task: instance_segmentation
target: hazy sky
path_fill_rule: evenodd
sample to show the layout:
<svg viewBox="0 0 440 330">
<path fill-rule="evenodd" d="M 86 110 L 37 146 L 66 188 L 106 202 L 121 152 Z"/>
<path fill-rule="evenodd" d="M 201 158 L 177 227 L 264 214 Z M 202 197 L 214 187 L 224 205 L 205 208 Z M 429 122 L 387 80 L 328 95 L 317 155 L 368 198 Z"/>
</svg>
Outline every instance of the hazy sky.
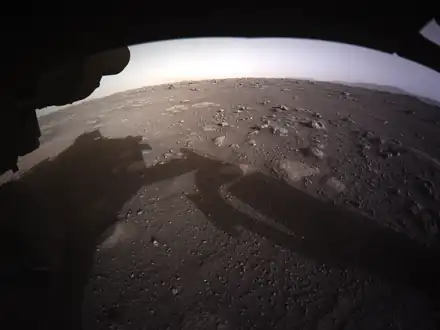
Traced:
<svg viewBox="0 0 440 330">
<path fill-rule="evenodd" d="M 218 78 L 251 77 L 280 77 L 313 79 L 327 81 L 337 81 L 359 83 L 372 83 L 397 87 L 414 94 L 431 98 L 440 101 L 440 74 L 420 65 L 397 56 L 359 47 L 330 42 L 302 39 L 283 39 L 279 38 L 261 39 L 229 38 L 201 38 L 193 39 L 172 40 L 131 46 L 131 61 L 121 74 L 102 78 L 101 85 L 89 98 L 102 97 L 117 92 L 149 85 L 187 80 Z M 440 43 L 440 29 L 434 21 L 423 28 L 423 33 L 435 42 Z"/>
</svg>

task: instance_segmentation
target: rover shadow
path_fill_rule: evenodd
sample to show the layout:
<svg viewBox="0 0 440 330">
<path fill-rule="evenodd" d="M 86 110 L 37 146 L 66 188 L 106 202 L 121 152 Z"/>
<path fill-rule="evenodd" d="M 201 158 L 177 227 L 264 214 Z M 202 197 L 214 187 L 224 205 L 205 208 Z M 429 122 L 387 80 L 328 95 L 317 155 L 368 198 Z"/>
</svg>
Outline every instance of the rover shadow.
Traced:
<svg viewBox="0 0 440 330">
<path fill-rule="evenodd" d="M 35 329 L 80 329 L 83 292 L 93 265 L 96 246 L 117 221 L 117 216 L 122 207 L 143 186 L 195 171 L 195 183 L 199 192 L 187 196 L 218 228 L 232 235 L 239 235 L 237 228 L 242 227 L 315 261 L 343 268 L 359 268 L 367 273 L 398 281 L 403 285 L 413 287 L 429 294 L 438 294 L 438 256 L 402 235 L 380 226 L 358 214 L 314 198 L 282 181 L 260 173 L 244 175 L 240 168 L 196 153 L 190 150 L 182 150 L 184 158 L 146 168 L 142 156 L 143 147 L 139 138 L 109 139 L 104 138 L 96 131 L 81 136 L 67 149 L 55 158 L 40 163 L 17 181 L 0 187 L 1 230 L 0 255 L 2 262 L 0 266 L 2 322 Z M 238 199 L 283 225 L 288 231 L 254 219 L 225 202 L 218 189 L 229 183 L 229 192 Z"/>
<path fill-rule="evenodd" d="M 30 328 L 39 329 L 56 328 L 60 329 L 79 328 L 81 320 L 80 314 L 84 288 L 93 264 L 96 243 L 105 231 L 116 222 L 118 212 L 122 207 L 142 186 L 142 173 L 144 169 L 140 139 L 136 137 L 128 137 L 121 139 L 107 139 L 102 137 L 98 130 L 81 136 L 67 149 L 53 159 L 41 162 L 15 182 L 8 183 L 0 188 L 1 229 L 0 254 L 2 261 L 0 266 L 1 286 L 1 304 L 3 324 L 13 324 L 17 328 Z"/>
<path fill-rule="evenodd" d="M 404 235 L 380 225 L 372 219 L 350 210 L 318 199 L 299 190 L 285 182 L 258 172 L 243 177 L 240 168 L 207 159 L 201 160 L 199 155 L 187 150 L 188 160 L 205 164 L 196 172 L 196 182 L 199 192 L 189 196 L 192 202 L 219 228 L 233 235 L 237 235 L 237 228 L 242 227 L 315 261 L 344 269 L 350 268 L 361 270 L 368 275 L 379 276 L 386 280 L 399 283 L 404 286 L 419 290 L 431 298 L 438 299 L 440 286 L 439 253 L 428 249 Z M 220 186 L 228 184 L 228 193 L 285 228 L 286 232 L 263 221 L 258 221 L 229 205 L 219 193 Z"/>
</svg>

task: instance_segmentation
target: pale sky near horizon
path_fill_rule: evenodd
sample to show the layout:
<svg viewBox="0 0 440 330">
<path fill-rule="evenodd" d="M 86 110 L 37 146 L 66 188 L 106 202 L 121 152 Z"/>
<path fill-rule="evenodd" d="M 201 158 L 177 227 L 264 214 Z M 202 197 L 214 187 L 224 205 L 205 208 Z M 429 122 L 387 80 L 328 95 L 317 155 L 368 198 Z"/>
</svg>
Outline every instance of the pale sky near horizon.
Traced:
<svg viewBox="0 0 440 330">
<path fill-rule="evenodd" d="M 268 78 L 297 78 L 354 83 L 369 83 L 397 87 L 410 93 L 440 101 L 440 74 L 423 66 L 397 56 L 361 47 L 317 40 L 277 38 L 256 39 L 242 38 L 197 38 L 164 41 L 131 46 L 131 59 L 127 67 L 118 75 L 104 77 L 101 81 L 101 85 L 88 99 L 103 97 L 114 93 L 145 86 L 189 80 L 220 78 L 255 77 Z M 426 37 L 440 45 L 440 27 L 432 20 L 421 32 Z M 55 107 L 40 110 L 40 115 L 51 112 Z"/>
</svg>

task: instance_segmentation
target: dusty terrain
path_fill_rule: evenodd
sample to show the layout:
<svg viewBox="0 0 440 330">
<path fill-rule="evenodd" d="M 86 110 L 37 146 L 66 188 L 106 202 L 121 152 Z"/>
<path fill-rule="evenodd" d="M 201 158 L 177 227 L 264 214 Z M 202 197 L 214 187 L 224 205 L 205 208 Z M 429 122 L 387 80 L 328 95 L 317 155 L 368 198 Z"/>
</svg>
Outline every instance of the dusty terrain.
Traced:
<svg viewBox="0 0 440 330">
<path fill-rule="evenodd" d="M 143 88 L 84 103 L 40 118 L 42 147 L 19 161 L 20 173 L 1 177 L 2 238 L 2 307 L 4 318 L 33 325 L 34 329 L 50 318 L 60 329 L 69 323 L 78 325 L 82 300 L 83 329 L 439 329 L 440 257 L 440 161 L 440 109 L 411 97 L 334 84 L 283 79 L 242 79 L 191 82 Z"/>
</svg>

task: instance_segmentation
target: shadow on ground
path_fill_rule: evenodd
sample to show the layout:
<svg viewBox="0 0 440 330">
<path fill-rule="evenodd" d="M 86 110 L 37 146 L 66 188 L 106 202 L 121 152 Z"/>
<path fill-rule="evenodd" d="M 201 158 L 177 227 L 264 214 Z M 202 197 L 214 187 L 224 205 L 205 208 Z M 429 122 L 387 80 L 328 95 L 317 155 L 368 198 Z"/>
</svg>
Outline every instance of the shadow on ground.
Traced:
<svg viewBox="0 0 440 330">
<path fill-rule="evenodd" d="M 100 237 L 116 220 L 117 214 L 125 202 L 131 198 L 142 185 L 139 168 L 136 164 L 143 162 L 139 138 L 128 137 L 124 139 L 103 139 L 98 131 L 81 135 L 72 145 L 53 160 L 47 160 L 39 164 L 17 181 L 1 187 L 0 192 L 2 236 L 1 245 L 2 270 L 1 274 L 3 278 L 1 307 L 4 317 L 13 317 L 16 326 L 22 322 L 30 328 L 47 328 L 49 319 L 53 328 L 66 329 L 66 324 L 72 324 L 72 329 L 78 326 L 74 323 L 79 321 L 79 305 L 83 297 L 82 293 L 92 266 L 96 242 Z M 48 266 L 52 271 L 45 271 Z"/>
<path fill-rule="evenodd" d="M 148 168 L 144 168 L 140 138 L 108 139 L 104 138 L 97 131 L 80 136 L 74 144 L 54 159 L 42 162 L 16 182 L 0 187 L 2 239 L 0 244 L 2 287 L 1 308 L 5 317 L 13 318 L 17 325 L 21 322 L 33 328 L 49 328 L 48 321 L 53 328 L 67 328 L 66 324 L 72 324 L 71 328 L 78 328 L 84 288 L 92 267 L 96 246 L 117 221 L 117 215 L 124 204 L 143 186 L 181 175 L 196 170 L 196 183 L 199 193 L 188 196 L 214 225 L 232 235 L 238 235 L 237 228 L 242 227 L 318 262 L 342 268 L 359 268 L 365 271 L 422 291 L 433 297 L 438 293 L 438 256 L 402 235 L 378 225 L 371 220 L 349 211 L 312 197 L 277 179 L 258 173 L 243 176 L 240 168 L 197 154 L 190 150 L 181 150 L 186 157 Z M 289 229 L 293 233 L 288 233 L 262 222 L 257 221 L 226 203 L 219 193 L 219 187 L 230 182 L 229 190 L 235 197 Z"/>
<path fill-rule="evenodd" d="M 236 228 L 240 226 L 270 240 L 274 243 L 290 249 L 318 262 L 341 268 L 357 268 L 392 281 L 398 281 L 402 284 L 422 291 L 432 298 L 438 297 L 440 286 L 439 252 L 428 249 L 405 236 L 380 225 L 373 220 L 330 202 L 322 201 L 295 188 L 285 182 L 258 172 L 243 177 L 240 169 L 214 160 L 210 160 L 189 152 L 188 158 L 195 162 L 203 163 L 196 175 L 196 184 L 200 192 L 189 197 L 206 216 L 219 228 L 228 232 L 232 235 L 236 234 Z M 226 203 L 218 192 L 221 186 L 230 182 L 228 190 L 233 196 L 288 229 L 290 234 L 261 221 L 257 221 Z"/>
</svg>

